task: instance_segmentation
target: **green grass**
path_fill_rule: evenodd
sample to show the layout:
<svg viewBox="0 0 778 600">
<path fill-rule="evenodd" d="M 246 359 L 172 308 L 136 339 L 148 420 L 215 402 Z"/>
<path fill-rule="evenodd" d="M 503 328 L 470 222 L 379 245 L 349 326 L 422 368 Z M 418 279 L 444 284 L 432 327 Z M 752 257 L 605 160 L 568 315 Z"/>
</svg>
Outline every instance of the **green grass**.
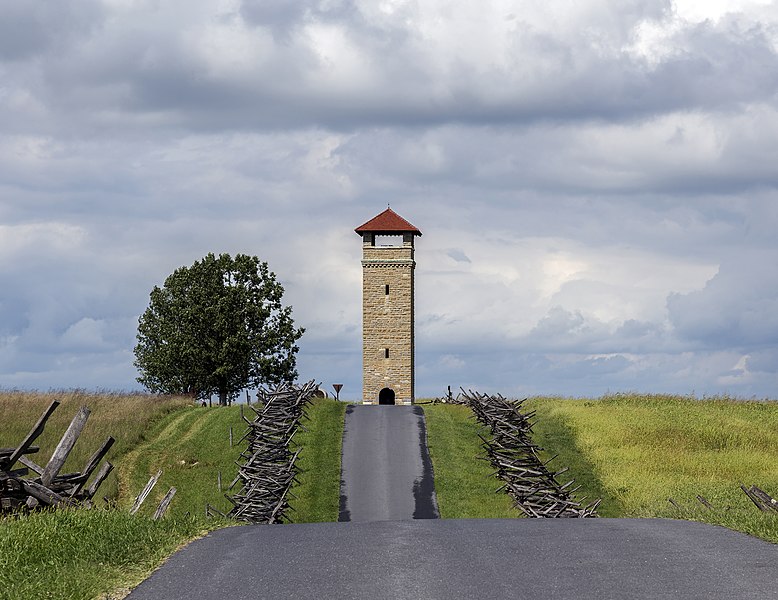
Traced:
<svg viewBox="0 0 778 600">
<path fill-rule="evenodd" d="M 238 443 L 247 427 L 241 419 L 239 406 L 209 408 L 188 407 L 166 416 L 151 429 L 146 441 L 127 454 L 119 467 L 121 493 L 120 507 L 129 507 L 150 477 L 161 468 L 163 473 L 152 493 L 141 508 L 141 514 L 151 515 L 159 502 L 170 487 L 175 486 L 177 491 L 169 510 L 170 515 L 203 515 L 206 503 L 226 513 L 232 506 L 223 496 L 237 472 L 236 462 L 244 445 Z M 234 447 L 230 447 L 229 432 L 232 427 Z M 218 474 L 221 473 L 222 493 L 218 488 Z M 246 417 L 252 419 L 253 413 L 247 408 Z"/>
<path fill-rule="evenodd" d="M 577 443 L 577 432 L 562 418 L 551 409 L 550 401 L 546 401 L 543 406 L 550 411 L 545 411 L 534 402 L 530 405 L 525 405 L 527 411 L 537 408 L 538 416 L 534 422 L 532 440 L 545 449 L 541 457 L 546 460 L 558 455 L 549 466 L 556 470 L 566 466 L 570 470 L 558 477 L 561 484 L 571 479 L 576 479 L 576 485 L 581 485 L 581 489 L 574 496 L 585 505 L 598 498 L 603 499 L 597 511 L 600 517 L 617 517 L 626 516 L 618 497 L 601 482 L 597 465 L 591 461 L 588 454 L 581 451 Z"/>
<path fill-rule="evenodd" d="M 41 512 L 19 517 L 0 519 L 0 597 L 10 600 L 25 599 L 87 600 L 98 597 L 111 598 L 123 597 L 130 587 L 144 579 L 159 562 L 184 542 L 203 534 L 208 525 L 195 518 L 170 518 L 155 522 L 145 517 L 132 517 L 125 511 L 100 509 L 96 510 L 67 510 Z"/>
<path fill-rule="evenodd" d="M 487 436 L 488 432 L 475 421 L 469 408 L 464 406 L 438 404 L 423 406 L 426 418 L 428 444 L 434 472 L 436 496 L 442 518 L 515 518 L 520 516 L 519 511 L 513 508 L 510 498 L 504 492 L 494 493 L 501 483 L 493 476 L 489 462 L 478 458 L 486 456 L 481 448 L 478 433 Z"/>
<path fill-rule="evenodd" d="M 719 399 L 699 400 L 677 396 L 618 394 L 595 399 L 533 398 L 525 408 L 538 410 L 533 439 L 546 449 L 544 458 L 559 454 L 552 465 L 571 469 L 559 479 L 574 478 L 582 487 L 576 495 L 579 500 L 603 499 L 598 513 L 605 517 L 663 517 L 702 521 L 730 528 L 778 543 L 778 515 L 760 513 L 738 487 L 755 484 L 774 495 L 778 494 L 778 403 L 748 402 Z M 476 433 L 489 434 L 474 421 L 467 406 L 425 405 L 429 447 L 435 473 L 435 485 L 442 518 L 518 517 L 507 495 L 492 493 L 498 485 L 487 462 L 474 457 L 484 457 Z M 710 511 L 695 499 L 699 493 L 715 507 Z M 670 496 L 681 506 L 680 511 L 668 502 Z"/>
<path fill-rule="evenodd" d="M 221 471 L 223 492 L 237 493 L 237 487 L 230 492 L 226 489 L 237 473 L 236 462 L 246 443 L 239 441 L 246 429 L 246 424 L 240 419 L 240 406 L 212 408 L 188 408 L 169 415 L 160 421 L 148 435 L 149 440 L 128 454 L 121 465 L 122 505 L 128 507 L 151 475 L 161 468 L 164 474 L 141 510 L 144 514 L 152 514 L 156 505 L 172 485 L 178 490 L 170 509 L 173 515 L 203 514 L 206 502 L 224 513 L 232 506 L 217 489 L 217 474 Z M 303 447 L 297 462 L 302 471 L 298 478 L 300 483 L 293 488 L 288 516 L 295 522 L 336 521 L 338 515 L 341 449 L 345 404 L 321 398 L 307 408 L 309 419 L 303 421 L 303 427 L 294 438 L 295 447 Z M 234 448 L 229 446 L 229 427 L 233 429 Z M 246 408 L 246 418 L 253 418 L 253 412 Z"/>
<path fill-rule="evenodd" d="M 337 521 L 339 508 L 340 476 L 342 441 L 346 404 L 328 399 L 316 399 L 307 410 L 309 420 L 303 420 L 304 430 L 299 431 L 294 439 L 295 446 L 302 448 L 298 461 L 301 472 L 298 478 L 299 484 L 292 489 L 294 497 L 289 500 L 292 510 L 288 513 L 293 522 L 300 523 Z"/>
<path fill-rule="evenodd" d="M 548 398 L 531 398 L 530 407 L 537 410 L 536 440 L 551 454 L 559 454 L 557 464 L 571 466 L 571 476 L 585 486 L 580 493 L 603 498 L 600 515 L 617 517 L 669 517 L 694 519 L 719 524 L 778 542 L 778 515 L 762 515 L 738 487 L 756 485 L 778 496 L 778 403 L 734 401 L 727 399 L 698 400 L 684 397 L 657 395 L 618 394 L 596 400 Z M 705 510 L 695 498 L 699 494 L 712 503 L 716 510 Z M 669 496 L 684 507 L 679 512 L 667 501 Z"/>
</svg>

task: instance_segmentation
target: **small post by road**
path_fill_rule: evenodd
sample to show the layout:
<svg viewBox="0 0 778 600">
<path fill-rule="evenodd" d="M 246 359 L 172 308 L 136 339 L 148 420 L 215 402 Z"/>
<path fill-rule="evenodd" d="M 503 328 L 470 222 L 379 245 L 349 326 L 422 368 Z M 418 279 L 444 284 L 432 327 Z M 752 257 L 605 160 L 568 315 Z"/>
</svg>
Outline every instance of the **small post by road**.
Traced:
<svg viewBox="0 0 778 600">
<path fill-rule="evenodd" d="M 335 391 L 336 395 L 336 400 L 339 401 L 339 393 L 343 386 L 343 384 L 342 384 L 337 383 L 332 386 Z"/>
</svg>

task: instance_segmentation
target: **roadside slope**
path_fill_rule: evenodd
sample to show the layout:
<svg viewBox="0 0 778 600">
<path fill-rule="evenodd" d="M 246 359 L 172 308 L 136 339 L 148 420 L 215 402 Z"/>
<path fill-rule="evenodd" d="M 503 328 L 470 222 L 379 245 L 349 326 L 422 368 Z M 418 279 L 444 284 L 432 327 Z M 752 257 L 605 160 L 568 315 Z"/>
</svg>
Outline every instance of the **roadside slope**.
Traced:
<svg viewBox="0 0 778 600">
<path fill-rule="evenodd" d="M 773 495 L 778 494 L 778 445 L 775 440 L 778 429 L 778 403 L 736 401 L 725 399 L 700 400 L 682 397 L 658 395 L 616 394 L 597 399 L 533 398 L 530 403 L 537 412 L 535 431 L 537 442 L 547 450 L 548 457 L 558 453 L 557 464 L 571 466 L 572 475 L 584 487 L 578 494 L 603 498 L 600 515 L 617 517 L 670 517 L 718 524 L 778 543 L 778 514 L 760 513 L 740 489 L 740 485 L 757 485 Z M 703 497 L 714 507 L 709 509 L 696 499 L 697 494 Z M 672 498 L 681 508 L 675 508 L 667 499 Z"/>
</svg>

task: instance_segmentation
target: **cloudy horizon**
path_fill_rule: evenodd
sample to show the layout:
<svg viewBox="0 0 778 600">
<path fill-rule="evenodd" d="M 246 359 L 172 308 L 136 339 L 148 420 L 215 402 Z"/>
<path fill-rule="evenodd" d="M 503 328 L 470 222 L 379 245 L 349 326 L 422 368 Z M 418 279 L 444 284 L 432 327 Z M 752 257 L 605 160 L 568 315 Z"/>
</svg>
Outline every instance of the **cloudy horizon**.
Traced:
<svg viewBox="0 0 778 600">
<path fill-rule="evenodd" d="M 153 286 L 211 251 L 258 255 L 279 276 L 297 324 L 306 328 L 297 362 L 301 378 L 345 385 L 341 398 L 358 399 L 361 393 L 361 243 L 353 229 L 390 206 L 424 232 L 417 244 L 416 351 L 417 397 L 441 396 L 448 385 L 521 396 L 540 394 L 584 396 L 623 391 L 777 398 L 778 394 L 778 7 L 777 1 L 589 0 L 573 3 L 317 0 L 130 1 L 88 0 L 76 3 L 0 2 L 0 381 L 0 389 L 138 389 L 133 361 L 136 328 Z"/>
</svg>

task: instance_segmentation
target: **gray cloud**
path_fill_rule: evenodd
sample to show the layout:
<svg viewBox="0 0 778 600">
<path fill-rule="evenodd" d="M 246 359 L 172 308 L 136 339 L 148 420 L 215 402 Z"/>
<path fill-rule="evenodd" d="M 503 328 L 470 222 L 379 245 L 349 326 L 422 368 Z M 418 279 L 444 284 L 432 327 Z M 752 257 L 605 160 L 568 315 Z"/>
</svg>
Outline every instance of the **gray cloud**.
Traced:
<svg viewBox="0 0 778 600">
<path fill-rule="evenodd" d="M 358 6 L 352 0 L 339 0 L 322 2 L 318 0 L 303 0 L 299 2 L 291 3 L 280 0 L 242 0 L 239 11 L 243 21 L 250 25 L 266 27 L 271 30 L 276 41 L 283 42 L 290 42 L 293 33 L 299 33 L 298 29 L 308 23 L 321 22 L 330 22 L 348 25 L 352 21 L 356 21 L 355 25 L 367 25 L 362 19 Z"/>
<path fill-rule="evenodd" d="M 27 60 L 35 57 L 68 49 L 77 41 L 79 36 L 89 35 L 102 23 L 102 10 L 99 2 L 88 0 L 74 4 L 68 3 L 22 3 L 11 0 L 0 0 L 0 14 L 4 15 L 0 23 L 0 60 L 14 61 Z"/>
<path fill-rule="evenodd" d="M 778 349 L 774 348 L 770 348 L 763 350 L 757 350 L 751 353 L 748 358 L 746 364 L 748 370 L 753 372 L 768 373 L 773 375 L 778 374 Z"/>
<path fill-rule="evenodd" d="M 464 263 L 470 263 L 472 262 L 465 253 L 465 252 L 460 249 L 456 248 L 452 248 L 445 253 L 453 260 L 457 262 Z"/>
<path fill-rule="evenodd" d="M 536 393 L 588 394 L 620 389 L 770 395 L 778 384 L 773 359 L 778 342 L 776 261 L 778 117 L 778 13 L 750 5 L 693 18 L 679 3 L 593 0 L 570 6 L 504 3 L 442 7 L 433 3 L 301 2 L 159 3 L 0 3 L 5 18 L 0 26 L 0 387 L 132 387 L 134 329 L 153 285 L 210 251 L 257 253 L 278 273 L 306 335 L 301 341 L 300 376 L 346 383 L 345 398 L 360 395 L 360 243 L 352 229 L 390 204 L 425 232 L 418 245 L 417 335 L 418 385 L 421 395 L 441 395 L 451 383 L 518 395 Z"/>
<path fill-rule="evenodd" d="M 677 333 L 684 338 L 703 343 L 706 347 L 717 348 L 737 347 L 744 348 L 759 348 L 778 344 L 778 275 L 775 270 L 778 256 L 772 252 L 753 256 L 740 256 L 738 260 L 730 259 L 723 263 L 719 272 L 700 290 L 685 294 L 671 294 L 668 299 L 668 313 Z"/>
<path fill-rule="evenodd" d="M 697 24 L 679 21 L 668 3 L 589 3 L 568 14 L 526 8 L 520 15 L 469 9 L 437 14 L 431 6 L 407 4 L 384 10 L 371 3 L 305 1 L 297 4 L 247 1 L 226 11 L 207 4 L 172 2 L 155 6 L 86 6 L 63 16 L 42 8 L 10 11 L 32 34 L 21 43 L 8 36 L 9 52 L 22 56 L 32 52 L 45 58 L 37 65 L 9 66 L 8 115 L 28 113 L 36 105 L 50 127 L 67 127 L 71 136 L 102 129 L 237 130 L 322 126 L 347 130 L 367 126 L 495 125 L 645 119 L 667 112 L 735 111 L 745 103 L 770 102 L 778 88 L 775 25 L 743 13 Z M 645 27 L 671 31 L 660 43 L 641 40 Z M 76 118 L 68 123 L 54 117 L 65 112 Z M 11 97 L 26 98 L 25 106 L 16 106 Z"/>
</svg>

